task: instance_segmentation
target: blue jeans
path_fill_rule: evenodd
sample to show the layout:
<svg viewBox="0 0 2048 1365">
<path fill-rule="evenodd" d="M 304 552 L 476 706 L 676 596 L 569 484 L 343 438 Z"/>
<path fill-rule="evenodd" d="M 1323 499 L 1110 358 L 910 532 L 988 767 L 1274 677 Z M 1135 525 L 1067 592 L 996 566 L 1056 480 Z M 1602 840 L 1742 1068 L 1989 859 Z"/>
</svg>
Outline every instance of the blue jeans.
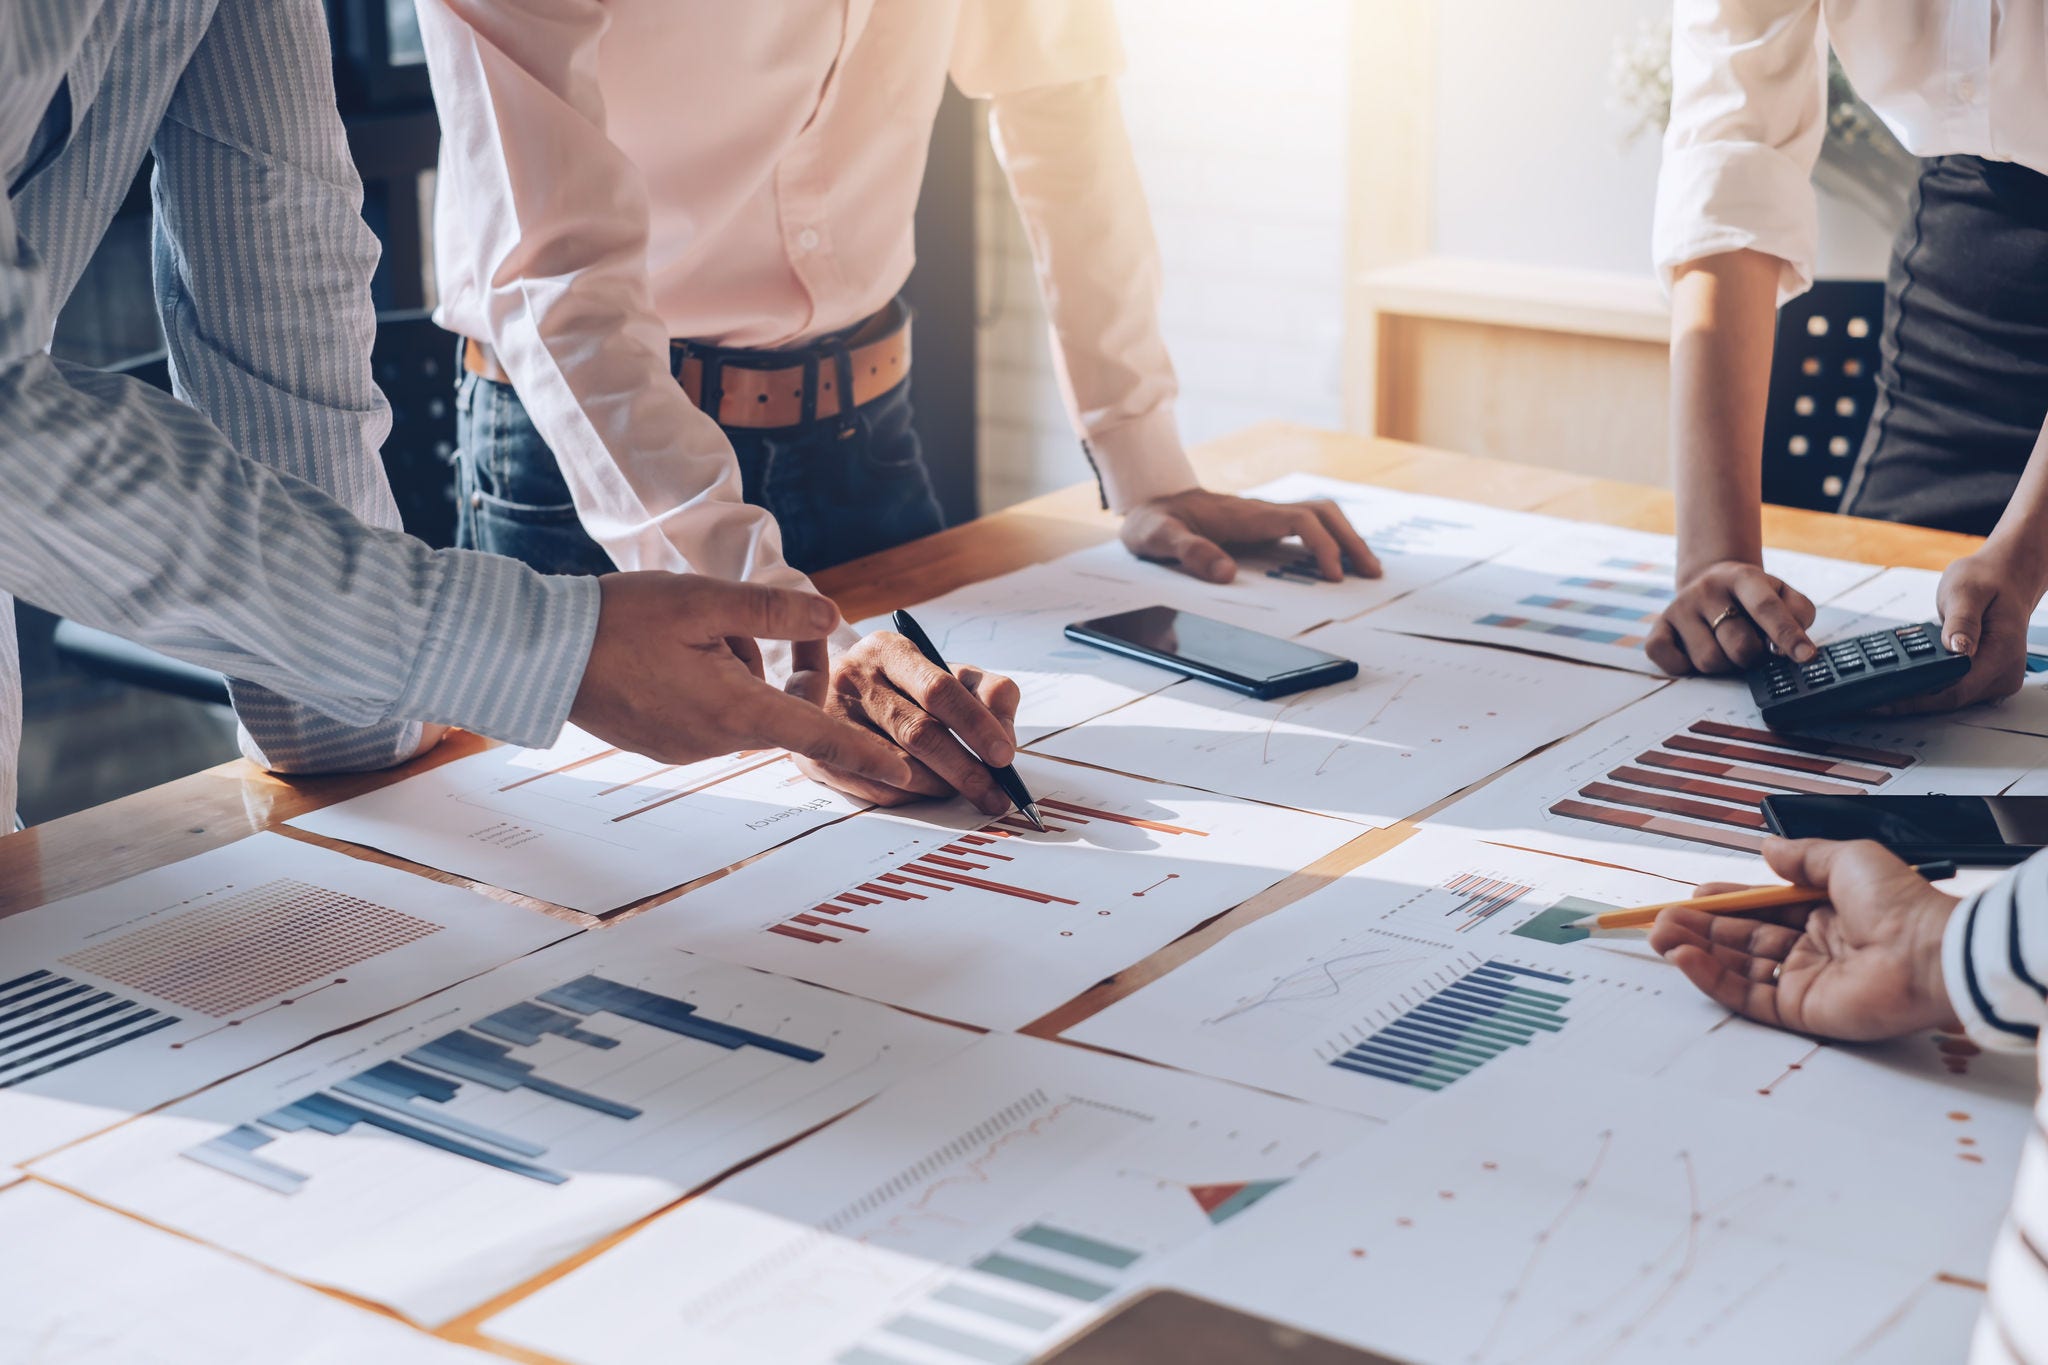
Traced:
<svg viewBox="0 0 2048 1365">
<path fill-rule="evenodd" d="M 855 410 L 849 424 L 836 417 L 773 431 L 725 428 L 737 456 L 745 500 L 769 511 L 780 525 L 786 562 L 809 574 L 941 529 L 944 525 L 912 422 L 908 380 Z M 458 545 L 505 555 L 548 573 L 601 574 L 615 566 L 581 525 L 560 468 L 513 388 L 464 371 L 458 386 Z"/>
</svg>

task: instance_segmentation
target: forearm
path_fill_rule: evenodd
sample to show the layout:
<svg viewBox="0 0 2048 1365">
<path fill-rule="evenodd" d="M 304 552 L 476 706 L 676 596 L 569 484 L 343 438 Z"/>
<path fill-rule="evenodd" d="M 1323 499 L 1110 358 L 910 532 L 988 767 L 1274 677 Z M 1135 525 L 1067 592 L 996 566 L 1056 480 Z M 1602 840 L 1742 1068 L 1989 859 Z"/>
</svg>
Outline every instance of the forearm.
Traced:
<svg viewBox="0 0 2048 1365">
<path fill-rule="evenodd" d="M 1775 257 L 1745 250 L 1706 257 L 1681 267 L 1672 287 L 1671 434 L 1678 513 L 1678 576 L 1681 584 L 1717 561 L 1761 562 L 1761 449 L 1775 327 L 1775 295 L 1781 264 Z"/>
<path fill-rule="evenodd" d="M 1071 417 L 1097 465 L 1106 503 L 1117 512 L 1199 484 L 1180 440 L 1173 406 L 1179 387 L 1158 325 L 1161 269 L 1152 226 L 1111 78 L 1105 76 L 1001 94 L 992 101 L 991 130 L 1014 198 L 1024 220 L 1055 337 L 1055 358 Z"/>
<path fill-rule="evenodd" d="M 546 744 L 567 718 L 595 630 L 595 584 L 540 576 L 510 561 L 430 548 L 400 533 L 366 527 L 316 488 L 242 458 L 199 413 L 132 380 L 65 367 L 35 355 L 0 369 L 0 504 L 8 508 L 7 534 L 0 536 L 0 591 L 290 697 L 344 728 L 420 720 L 456 724 L 521 744 Z"/>
<path fill-rule="evenodd" d="M 2030 605 L 2038 602 L 2048 587 L 2048 423 L 2043 426 L 2018 485 L 1987 542 L 1986 550 L 1995 553 L 2005 564 L 2016 589 L 2024 593 Z"/>
</svg>

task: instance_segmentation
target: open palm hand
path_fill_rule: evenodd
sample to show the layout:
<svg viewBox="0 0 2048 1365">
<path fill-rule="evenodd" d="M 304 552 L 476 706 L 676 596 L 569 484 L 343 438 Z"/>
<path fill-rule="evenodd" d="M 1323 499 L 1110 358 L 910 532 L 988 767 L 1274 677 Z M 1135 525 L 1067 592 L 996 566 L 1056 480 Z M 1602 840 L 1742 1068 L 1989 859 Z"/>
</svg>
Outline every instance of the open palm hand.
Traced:
<svg viewBox="0 0 2048 1365">
<path fill-rule="evenodd" d="M 1710 915 L 1683 909 L 1666 910 L 1651 930 L 1650 943 L 1709 997 L 1739 1014 L 1773 1026 L 1840 1041 L 1874 1041 L 1936 1027 L 1960 1029 L 1942 982 L 1940 944 L 1955 899 L 1935 889 L 1903 862 L 1875 843 L 1771 840 L 1764 851 L 1771 868 L 1789 880 L 1824 887 L 1831 897 L 1828 905 L 1781 911 L 1762 918 Z M 1707 886 L 1704 895 L 1733 887 Z"/>
</svg>

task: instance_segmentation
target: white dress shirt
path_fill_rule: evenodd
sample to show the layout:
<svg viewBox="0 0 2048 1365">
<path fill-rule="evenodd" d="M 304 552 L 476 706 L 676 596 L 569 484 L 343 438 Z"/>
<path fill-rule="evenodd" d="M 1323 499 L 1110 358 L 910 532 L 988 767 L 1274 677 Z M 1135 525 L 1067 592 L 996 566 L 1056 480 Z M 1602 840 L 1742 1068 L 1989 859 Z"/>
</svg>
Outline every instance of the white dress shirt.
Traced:
<svg viewBox="0 0 2048 1365">
<path fill-rule="evenodd" d="M 1671 116 L 1665 137 L 1653 235 L 1654 263 L 1667 286 L 1678 266 L 1701 257 L 1747 248 L 1781 258 L 1780 301 L 1805 291 L 1812 284 L 1817 243 L 1816 201 L 1810 177 L 1826 132 L 1827 47 L 1831 41 L 1852 84 L 1908 151 L 1919 157 L 1963 154 L 2017 163 L 2048 174 L 2048 9 L 2038 0 L 1675 0 Z"/>
<path fill-rule="evenodd" d="M 731 444 L 670 377 L 669 337 L 754 348 L 782 348 L 861 321 L 900 290 L 913 264 L 913 218 L 934 117 L 948 75 L 968 96 L 990 100 L 993 135 L 1032 245 L 1051 317 L 1062 390 L 1115 509 L 1195 485 L 1174 418 L 1175 379 L 1157 326 L 1160 263 L 1115 92 L 1122 54 L 1107 0 L 419 0 L 422 33 L 445 131 L 435 211 L 441 324 L 491 344 L 561 466 L 585 527 L 621 568 L 675 568 L 767 582 L 802 582 L 784 563 L 771 516 L 742 502 Z"/>
</svg>

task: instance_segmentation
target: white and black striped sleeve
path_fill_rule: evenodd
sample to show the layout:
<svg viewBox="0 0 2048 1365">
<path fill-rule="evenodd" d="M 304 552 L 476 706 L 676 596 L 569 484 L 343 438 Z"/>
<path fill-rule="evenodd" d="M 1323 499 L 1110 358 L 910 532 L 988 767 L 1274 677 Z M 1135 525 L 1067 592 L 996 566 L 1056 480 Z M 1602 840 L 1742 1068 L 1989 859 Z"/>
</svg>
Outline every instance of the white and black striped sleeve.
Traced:
<svg viewBox="0 0 2048 1365">
<path fill-rule="evenodd" d="M 2048 1009 L 2048 910 L 2048 855 L 2037 854 L 1989 887 L 1959 904 L 1943 937 L 1944 978 L 1953 1007 L 1974 1041 L 1993 1050 L 2017 1051 L 2035 1047 Z"/>
</svg>

